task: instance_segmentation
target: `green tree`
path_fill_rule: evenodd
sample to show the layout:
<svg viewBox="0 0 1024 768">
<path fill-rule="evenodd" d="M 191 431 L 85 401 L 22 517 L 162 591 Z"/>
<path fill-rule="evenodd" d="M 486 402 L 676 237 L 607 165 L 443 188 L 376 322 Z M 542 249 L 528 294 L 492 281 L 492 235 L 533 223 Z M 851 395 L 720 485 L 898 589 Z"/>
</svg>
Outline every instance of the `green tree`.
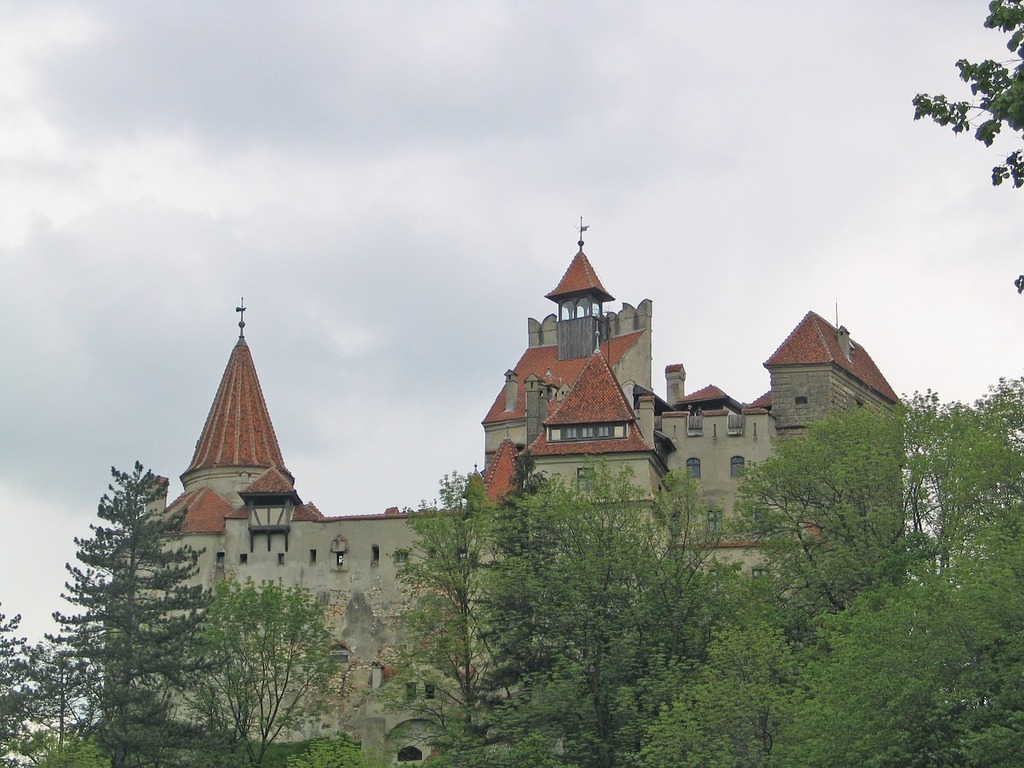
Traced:
<svg viewBox="0 0 1024 768">
<path fill-rule="evenodd" d="M 176 705 L 193 669 L 188 646 L 198 626 L 206 599 L 200 586 L 189 584 L 197 572 L 195 551 L 173 542 L 178 521 L 162 517 L 153 506 L 162 491 L 160 481 L 137 462 L 131 474 L 112 470 L 114 482 L 99 502 L 98 517 L 107 524 L 91 525 L 92 537 L 76 540 L 78 566 L 66 566 L 71 577 L 64 596 L 79 612 L 53 615 L 63 628 L 61 640 L 76 659 L 87 664 L 93 677 L 92 695 L 98 716 L 95 736 L 97 745 L 110 756 L 113 768 L 155 764 L 185 743 L 192 729 L 176 716 Z"/>
<path fill-rule="evenodd" d="M 334 740 L 320 739 L 313 740 L 306 751 L 298 755 L 290 756 L 287 760 L 287 768 L 363 768 L 364 763 L 359 745 L 342 736 Z"/>
<path fill-rule="evenodd" d="M 502 745 L 516 744 L 528 733 L 549 758 L 580 766 L 623 765 L 638 748 L 646 719 L 660 704 L 647 683 L 679 659 L 702 654 L 714 611 L 709 608 L 719 571 L 703 567 L 710 551 L 705 508 L 690 480 L 669 483 L 670 492 L 653 500 L 642 492 L 628 472 L 614 475 L 597 465 L 587 489 L 550 479 L 537 494 L 523 498 L 499 515 L 496 555 L 488 596 L 489 630 L 494 634 L 507 694 L 495 716 L 494 732 L 501 734 Z"/>
<path fill-rule="evenodd" d="M 27 649 L 24 700 L 24 717 L 31 725 L 18 747 L 18 752 L 32 761 L 38 761 L 38 756 L 62 750 L 68 742 L 79 743 L 91 735 L 96 725 L 97 717 L 93 692 L 93 676 L 86 661 L 76 657 L 68 647 L 57 644 L 49 639 Z"/>
<path fill-rule="evenodd" d="M 973 131 L 975 138 L 986 146 L 992 146 L 1004 126 L 1019 135 L 1024 131 L 1024 10 L 1023 0 L 992 0 L 984 24 L 986 28 L 999 30 L 1009 35 L 1006 47 L 1014 56 L 1008 64 L 989 59 L 976 63 L 961 58 L 956 64 L 962 80 L 969 85 L 974 100 L 951 101 L 944 95 L 919 94 L 913 98 L 915 120 L 927 117 L 957 133 Z M 997 186 L 1010 179 L 1016 188 L 1024 185 L 1024 150 L 1016 149 L 992 169 L 992 183 Z"/>
<path fill-rule="evenodd" d="M 434 743 L 450 751 L 468 750 L 484 736 L 483 699 L 494 658 L 485 638 L 483 614 L 486 562 L 491 559 L 489 541 L 492 510 L 480 476 L 451 474 L 441 481 L 440 501 L 409 516 L 408 524 L 417 535 L 417 546 L 399 575 L 417 597 L 416 603 L 403 619 L 410 638 L 402 654 L 400 674 L 391 682 L 391 705 L 429 722 L 438 730 Z"/>
<path fill-rule="evenodd" d="M 807 618 L 823 612 L 839 612 L 848 606 L 860 591 L 875 584 L 901 580 L 908 562 L 902 478 L 903 449 L 902 422 L 899 415 L 865 408 L 831 416 L 809 427 L 805 435 L 778 442 L 774 456 L 748 469 L 739 487 L 737 507 L 742 523 L 759 542 L 759 551 L 776 586 L 778 599 Z"/>
<path fill-rule="evenodd" d="M 15 616 L 8 620 L 5 615 L 0 614 L 0 746 L 11 745 L 22 735 L 24 728 L 24 684 L 26 669 L 23 657 L 24 639 L 14 636 L 20 622 L 20 616 Z M 3 753 L 5 749 L 0 754 L 0 764 L 6 764 L 6 759 Z"/>
<path fill-rule="evenodd" d="M 216 733 L 227 733 L 232 744 L 241 743 L 252 766 L 261 765 L 269 747 L 282 733 L 294 732 L 315 721 L 324 708 L 324 695 L 337 674 L 337 664 L 331 657 L 331 636 L 324 623 L 324 610 L 313 594 L 300 586 L 286 587 L 274 582 L 258 585 L 250 582 L 223 581 L 215 588 L 214 599 L 207 611 L 200 638 L 200 654 L 209 667 L 189 696 L 195 715 Z"/>
<path fill-rule="evenodd" d="M 710 644 L 706 661 L 698 666 L 694 681 L 666 707 L 648 729 L 639 764 L 644 768 L 659 768 L 670 765 L 682 768 L 764 768 L 770 765 L 775 743 L 783 727 L 792 717 L 797 696 L 797 668 L 794 656 L 781 631 L 767 624 L 759 622 L 750 626 L 725 628 Z"/>
</svg>

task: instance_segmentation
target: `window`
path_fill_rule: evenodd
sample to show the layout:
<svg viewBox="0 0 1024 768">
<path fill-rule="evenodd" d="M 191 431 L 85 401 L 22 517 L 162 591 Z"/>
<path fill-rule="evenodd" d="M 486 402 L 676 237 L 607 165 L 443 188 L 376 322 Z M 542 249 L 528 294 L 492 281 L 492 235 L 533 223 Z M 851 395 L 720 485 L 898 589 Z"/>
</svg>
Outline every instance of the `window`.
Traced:
<svg viewBox="0 0 1024 768">
<path fill-rule="evenodd" d="M 593 470 L 589 467 L 579 467 L 577 470 L 577 484 L 580 489 L 584 491 L 591 491 L 593 488 Z"/>
<path fill-rule="evenodd" d="M 397 758 L 397 762 L 408 762 L 421 761 L 423 757 L 421 750 L 413 746 L 407 746 L 398 751 Z"/>
<path fill-rule="evenodd" d="M 317 562 L 317 549 L 309 549 L 309 564 L 314 566 Z"/>
<path fill-rule="evenodd" d="M 247 553 L 243 553 L 239 555 L 239 564 L 242 565 L 246 565 L 247 563 L 248 557 Z"/>
<path fill-rule="evenodd" d="M 278 553 L 277 558 L 277 564 L 282 567 L 285 563 L 285 557 L 284 553 Z"/>
<path fill-rule="evenodd" d="M 417 682 L 407 682 L 405 690 L 405 698 L 408 703 L 415 700 L 417 692 Z"/>
<path fill-rule="evenodd" d="M 342 645 L 336 645 L 331 650 L 330 655 L 333 660 L 340 664 L 345 664 L 349 662 L 349 652 L 348 648 Z"/>
<path fill-rule="evenodd" d="M 336 552 L 336 566 L 340 568 L 345 567 L 345 552 L 341 551 Z"/>
<path fill-rule="evenodd" d="M 715 534 L 720 531 L 721 521 L 721 512 L 718 510 L 709 510 L 707 517 L 707 529 L 710 534 Z"/>
<path fill-rule="evenodd" d="M 751 572 L 752 577 L 756 579 L 765 577 L 767 574 L 767 570 L 762 567 L 754 567 Z"/>
<path fill-rule="evenodd" d="M 687 471 L 691 477 L 698 479 L 701 477 L 700 458 L 689 458 L 686 462 Z"/>
<path fill-rule="evenodd" d="M 730 461 L 730 476 L 734 478 L 739 477 L 743 472 L 745 464 L 745 459 L 741 456 L 733 456 Z"/>
<path fill-rule="evenodd" d="M 808 398 L 805 396 L 797 396 L 795 399 L 795 405 L 806 405 L 808 402 Z"/>
<path fill-rule="evenodd" d="M 424 689 L 424 695 L 426 699 L 434 699 L 436 694 L 436 689 L 434 684 L 430 683 L 426 683 Z"/>
<path fill-rule="evenodd" d="M 225 552 L 221 551 L 216 553 L 216 566 L 219 568 L 223 568 L 225 564 Z"/>
<path fill-rule="evenodd" d="M 574 306 L 572 300 L 566 302 L 561 305 L 560 320 L 567 320 L 572 319 L 574 312 Z"/>
<path fill-rule="evenodd" d="M 394 562 L 397 564 L 403 564 L 408 561 L 409 551 L 405 549 L 399 549 L 394 552 Z"/>
<path fill-rule="evenodd" d="M 598 425 L 596 428 L 596 436 L 599 438 L 608 438 L 612 436 L 612 429 L 611 425 L 604 424 L 606 425 Z"/>
<path fill-rule="evenodd" d="M 377 544 L 372 545 L 371 558 L 371 566 L 379 566 L 380 550 Z"/>
<path fill-rule="evenodd" d="M 687 427 L 688 435 L 693 436 L 702 435 L 703 421 L 703 414 L 699 411 L 688 414 L 687 420 Z"/>
</svg>

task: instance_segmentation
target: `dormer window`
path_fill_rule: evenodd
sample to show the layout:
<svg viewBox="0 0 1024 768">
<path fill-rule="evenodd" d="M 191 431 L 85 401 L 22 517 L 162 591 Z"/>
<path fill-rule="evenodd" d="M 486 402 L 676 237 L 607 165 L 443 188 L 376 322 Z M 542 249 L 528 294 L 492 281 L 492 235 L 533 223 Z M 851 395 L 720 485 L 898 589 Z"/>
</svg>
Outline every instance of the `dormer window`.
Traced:
<svg viewBox="0 0 1024 768">
<path fill-rule="evenodd" d="M 275 498 L 255 498 L 250 501 L 250 513 L 249 526 L 251 531 L 287 531 L 290 526 L 290 519 L 292 504 L 290 499 L 277 497 Z"/>
<path fill-rule="evenodd" d="M 626 424 L 586 424 L 582 425 L 571 425 L 549 428 L 549 440 L 556 442 L 613 439 L 626 437 Z"/>
</svg>

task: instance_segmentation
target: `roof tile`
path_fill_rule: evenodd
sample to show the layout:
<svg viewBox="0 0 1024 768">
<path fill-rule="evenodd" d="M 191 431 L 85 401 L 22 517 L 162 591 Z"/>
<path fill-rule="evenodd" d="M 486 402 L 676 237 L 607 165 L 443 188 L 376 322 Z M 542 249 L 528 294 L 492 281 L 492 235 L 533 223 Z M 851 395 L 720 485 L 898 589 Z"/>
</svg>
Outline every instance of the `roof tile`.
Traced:
<svg viewBox="0 0 1024 768">
<path fill-rule="evenodd" d="M 839 347 L 836 329 L 824 318 L 812 311 L 807 313 L 803 319 L 774 353 L 763 365 L 767 368 L 778 366 L 830 363 L 837 365 L 895 404 L 899 399 L 864 348 L 851 341 L 851 352 L 849 361 Z"/>
<path fill-rule="evenodd" d="M 600 352 L 595 352 L 572 385 L 570 392 L 565 395 L 557 410 L 544 421 L 548 425 L 586 424 L 616 422 L 630 422 L 635 420 L 635 413 L 627 401 L 609 364 Z"/>
<path fill-rule="evenodd" d="M 497 502 L 512 492 L 515 486 L 516 462 L 516 452 L 514 444 L 511 440 L 506 438 L 499 446 L 486 470 L 484 479 L 487 496 L 492 501 Z"/>
<path fill-rule="evenodd" d="M 243 338 L 239 339 L 232 351 L 191 462 L 185 474 L 205 468 L 245 466 L 275 467 L 288 474 L 273 427 L 248 345 Z"/>
<path fill-rule="evenodd" d="M 562 298 L 567 298 L 590 293 L 596 294 L 601 301 L 611 301 L 615 299 L 604 287 L 581 247 L 571 262 L 556 288 L 547 294 L 546 298 L 556 301 Z"/>
<path fill-rule="evenodd" d="M 518 379 L 518 391 L 515 406 L 511 411 L 505 411 L 505 391 L 503 386 L 483 421 L 484 424 L 521 419 L 525 417 L 525 380 L 531 373 L 543 380 L 549 378 L 553 384 L 573 383 L 588 362 L 589 358 L 559 360 L 557 345 L 529 347 L 524 353 L 514 369 Z M 643 335 L 644 330 L 618 336 L 601 345 L 602 351 L 606 356 L 610 365 L 614 367 Z"/>
</svg>

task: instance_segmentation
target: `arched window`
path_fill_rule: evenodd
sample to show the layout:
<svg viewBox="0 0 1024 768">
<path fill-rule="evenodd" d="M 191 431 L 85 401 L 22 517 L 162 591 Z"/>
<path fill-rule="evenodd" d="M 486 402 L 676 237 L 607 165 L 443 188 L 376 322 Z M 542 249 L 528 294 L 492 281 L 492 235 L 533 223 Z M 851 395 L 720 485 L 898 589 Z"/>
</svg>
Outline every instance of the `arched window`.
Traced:
<svg viewBox="0 0 1024 768">
<path fill-rule="evenodd" d="M 407 762 L 420 761 L 424 758 L 421 750 L 414 746 L 407 746 L 398 751 L 397 762 Z"/>
<path fill-rule="evenodd" d="M 742 474 L 745 464 L 745 459 L 741 456 L 732 456 L 730 463 L 730 471 L 731 477 L 738 477 Z"/>
<path fill-rule="evenodd" d="M 573 318 L 574 312 L 574 303 L 570 300 L 561 304 L 560 319 L 563 320 L 568 320 Z"/>
<path fill-rule="evenodd" d="M 579 318 L 585 317 L 590 314 L 590 301 L 585 297 L 578 300 L 576 306 L 576 317 Z"/>
<path fill-rule="evenodd" d="M 686 468 L 691 477 L 700 478 L 700 458 L 689 458 L 686 462 Z"/>
</svg>

